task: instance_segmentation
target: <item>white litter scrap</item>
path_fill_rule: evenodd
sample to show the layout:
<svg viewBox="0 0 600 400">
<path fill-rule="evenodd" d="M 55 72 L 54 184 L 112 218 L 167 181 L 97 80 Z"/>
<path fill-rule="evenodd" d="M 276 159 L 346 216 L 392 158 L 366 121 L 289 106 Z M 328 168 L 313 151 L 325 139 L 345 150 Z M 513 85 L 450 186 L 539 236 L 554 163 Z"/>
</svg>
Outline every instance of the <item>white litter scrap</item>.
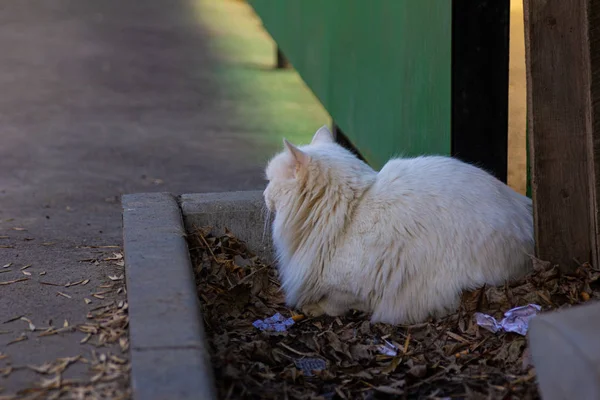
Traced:
<svg viewBox="0 0 600 400">
<path fill-rule="evenodd" d="M 257 320 L 252 323 L 254 327 L 263 331 L 270 332 L 286 332 L 288 328 L 292 326 L 295 322 L 291 317 L 287 318 L 283 317 L 279 312 L 270 317 L 263 320 Z"/>
<path fill-rule="evenodd" d="M 384 343 L 382 344 L 377 345 L 377 349 L 381 354 L 392 357 L 397 356 L 398 352 L 398 348 L 395 345 L 384 339 Z"/>
<path fill-rule="evenodd" d="M 494 333 L 501 331 L 508 332 L 513 332 L 525 336 L 528 330 L 530 320 L 541 310 L 541 306 L 534 304 L 528 304 L 530 305 L 513 308 L 504 313 L 504 318 L 499 322 L 493 317 L 487 314 L 479 313 L 475 313 L 474 316 L 476 323 L 480 326 Z"/>
</svg>

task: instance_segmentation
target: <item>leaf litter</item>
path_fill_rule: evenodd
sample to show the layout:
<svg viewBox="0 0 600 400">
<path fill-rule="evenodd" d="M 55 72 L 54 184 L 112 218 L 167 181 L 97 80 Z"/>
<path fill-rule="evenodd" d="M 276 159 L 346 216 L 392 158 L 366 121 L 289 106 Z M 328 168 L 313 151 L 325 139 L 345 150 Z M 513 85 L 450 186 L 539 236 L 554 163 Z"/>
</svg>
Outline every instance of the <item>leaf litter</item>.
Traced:
<svg viewBox="0 0 600 400">
<path fill-rule="evenodd" d="M 10 370 L 4 371 L 7 375 L 17 368 L 28 368 L 43 376 L 41 380 L 30 387 L 22 390 L 13 395 L 0 396 L 1 400 L 32 399 L 131 399 L 131 390 L 129 381 L 130 365 L 128 358 L 129 345 L 128 332 L 128 306 L 126 301 L 118 299 L 88 310 L 86 323 L 75 325 L 65 319 L 59 328 L 52 326 L 45 328 L 35 327 L 32 321 L 20 314 L 2 323 L 7 323 L 19 320 L 26 322 L 30 331 L 43 331 L 33 337 L 36 339 L 69 332 L 80 331 L 86 335 L 79 342 L 91 345 L 92 349 L 89 357 L 80 355 L 60 358 L 43 364 L 14 367 L 9 366 Z M 92 375 L 81 379 L 67 379 L 62 376 L 68 366 L 76 363 L 82 363 L 87 365 Z M 86 279 L 63 286 L 85 285 L 91 281 Z M 27 335 L 23 334 L 8 344 L 28 339 Z M 107 348 L 105 353 L 99 352 L 102 347 Z M 113 354 L 115 350 L 120 351 L 121 355 Z M 9 333 L 13 331 L 0 331 L 0 333 Z M 51 319 L 48 325 L 53 325 Z M 5 355 L 0 354 L 0 360 Z"/>
<path fill-rule="evenodd" d="M 209 228 L 200 228 L 189 236 L 191 252 L 216 383 L 220 398 L 275 399 L 370 399 L 402 397 L 407 399 L 428 398 L 489 398 L 540 399 L 525 336 L 508 332 L 493 333 L 477 325 L 474 318 L 475 313 L 484 313 L 500 320 L 508 309 L 539 303 L 544 311 L 571 306 L 593 299 L 600 299 L 600 272 L 583 263 L 573 274 L 562 274 L 557 267 L 534 259 L 534 271 L 522 280 L 499 287 L 486 287 L 464 293 L 458 310 L 447 317 L 410 326 L 395 326 L 369 322 L 369 316 L 358 312 L 352 312 L 342 317 L 305 318 L 286 307 L 275 268 L 263 262 L 229 231 L 215 233 Z M 278 313 L 285 319 L 291 318 L 295 321 L 280 332 L 267 332 L 256 328 L 253 323 L 273 316 Z"/>
</svg>

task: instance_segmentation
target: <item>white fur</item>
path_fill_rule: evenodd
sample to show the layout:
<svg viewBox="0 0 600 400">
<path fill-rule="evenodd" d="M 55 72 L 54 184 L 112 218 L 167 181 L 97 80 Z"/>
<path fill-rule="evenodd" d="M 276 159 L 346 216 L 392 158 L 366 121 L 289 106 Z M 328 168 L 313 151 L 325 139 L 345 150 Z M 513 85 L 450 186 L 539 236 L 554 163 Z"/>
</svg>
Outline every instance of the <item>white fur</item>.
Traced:
<svg viewBox="0 0 600 400">
<path fill-rule="evenodd" d="M 397 324 L 421 322 L 431 315 L 440 317 L 458 308 L 461 291 L 475 289 L 485 284 L 500 285 L 529 271 L 534 244 L 531 200 L 519 194 L 483 170 L 450 157 L 432 156 L 390 160 L 378 173 L 335 142 L 326 127 L 318 130 L 309 146 L 296 147 L 285 141 L 285 150 L 271 160 L 266 170 L 269 183 L 264 193 L 268 209 L 275 212 L 272 232 L 279 262 L 278 267 L 287 303 L 313 315 L 339 315 L 353 308 L 372 313 L 372 321 Z"/>
</svg>

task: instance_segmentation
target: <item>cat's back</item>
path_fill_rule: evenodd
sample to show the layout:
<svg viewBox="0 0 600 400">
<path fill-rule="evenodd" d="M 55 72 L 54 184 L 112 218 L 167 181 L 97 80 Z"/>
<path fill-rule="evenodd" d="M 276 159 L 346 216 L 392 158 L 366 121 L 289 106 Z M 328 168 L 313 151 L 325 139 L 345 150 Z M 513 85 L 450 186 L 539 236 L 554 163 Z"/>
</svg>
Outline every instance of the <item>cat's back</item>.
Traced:
<svg viewBox="0 0 600 400">
<path fill-rule="evenodd" d="M 497 180 L 481 169 L 453 158 L 442 156 L 422 156 L 413 158 L 401 158 L 393 159 L 386 163 L 377 176 L 377 184 L 381 189 L 388 188 L 402 188 L 429 192 L 454 192 L 463 188 L 456 185 L 483 184 L 494 185 Z"/>
<path fill-rule="evenodd" d="M 514 191 L 487 172 L 475 166 L 451 157 L 439 156 L 423 156 L 412 158 L 400 158 L 389 160 L 378 174 L 374 187 L 376 195 L 384 197 L 402 194 L 410 195 L 417 194 L 451 198 L 455 197 L 462 198 L 473 196 L 479 197 L 487 195 L 495 197 L 510 197 L 514 194 L 527 199 Z"/>
<path fill-rule="evenodd" d="M 517 213 L 526 216 L 530 214 L 531 200 L 515 191 L 482 169 L 451 157 L 439 156 L 421 156 L 423 157 L 391 159 L 380 171 L 368 197 L 369 208 L 399 209 L 411 213 L 440 215 L 446 213 L 461 218 L 468 217 L 468 213 L 475 218 L 478 213 L 504 218 L 509 214 Z"/>
</svg>

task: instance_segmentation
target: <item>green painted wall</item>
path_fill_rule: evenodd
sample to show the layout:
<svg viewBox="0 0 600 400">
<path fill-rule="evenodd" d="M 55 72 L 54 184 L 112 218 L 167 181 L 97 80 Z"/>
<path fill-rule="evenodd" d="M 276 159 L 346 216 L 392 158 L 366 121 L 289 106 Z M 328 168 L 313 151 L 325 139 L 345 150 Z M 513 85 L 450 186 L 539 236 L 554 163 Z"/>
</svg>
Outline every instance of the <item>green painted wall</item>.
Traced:
<svg viewBox="0 0 600 400">
<path fill-rule="evenodd" d="M 352 142 L 375 168 L 379 168 L 391 157 L 397 155 L 450 154 L 451 82 L 451 2 L 436 0 L 326 0 L 249 0 L 269 32 L 306 83 Z"/>
</svg>

